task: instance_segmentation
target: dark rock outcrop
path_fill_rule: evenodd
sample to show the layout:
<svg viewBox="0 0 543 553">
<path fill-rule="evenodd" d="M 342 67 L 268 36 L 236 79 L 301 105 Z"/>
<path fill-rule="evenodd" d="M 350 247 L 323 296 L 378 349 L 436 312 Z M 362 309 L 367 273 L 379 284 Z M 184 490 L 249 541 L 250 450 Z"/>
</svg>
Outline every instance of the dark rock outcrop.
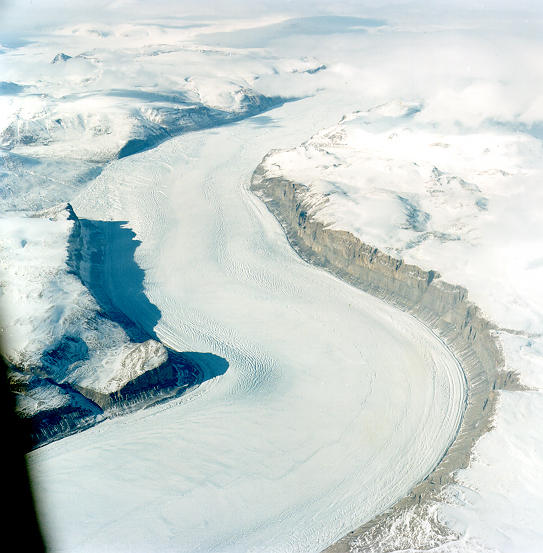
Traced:
<svg viewBox="0 0 543 553">
<path fill-rule="evenodd" d="M 57 63 L 64 62 L 72 58 L 72 57 L 63 53 L 58 53 L 54 58 L 51 63 L 53 64 Z"/>
<path fill-rule="evenodd" d="M 31 374 L 21 372 L 11 367 L 8 372 L 8 379 L 11 391 L 16 397 L 16 413 L 27 422 L 29 443 L 27 447 L 37 447 L 93 426 L 103 419 L 102 410 L 91 401 L 85 398 L 70 386 L 66 384 L 60 385 L 50 379 Z"/>
</svg>

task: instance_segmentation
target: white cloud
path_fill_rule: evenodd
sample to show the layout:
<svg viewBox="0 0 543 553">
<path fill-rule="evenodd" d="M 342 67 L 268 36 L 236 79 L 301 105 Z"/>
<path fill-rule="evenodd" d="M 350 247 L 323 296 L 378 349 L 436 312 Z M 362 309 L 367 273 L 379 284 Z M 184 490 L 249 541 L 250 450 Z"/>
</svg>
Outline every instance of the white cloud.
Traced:
<svg viewBox="0 0 543 553">
<path fill-rule="evenodd" d="M 326 3 L 299 1 L 236 3 L 236 11 L 218 0 L 164 2 L 160 8 L 138 0 L 119 0 L 112 3 L 96 0 L 75 6 L 63 1 L 37 1 L 2 4 L 10 36 L 36 36 L 47 32 L 47 38 L 34 48 L 33 54 L 15 68 L 9 66 L 4 73 L 14 79 L 53 80 L 76 69 L 75 60 L 63 67 L 43 67 L 60 50 L 74 56 L 87 49 L 100 48 L 110 54 L 99 70 L 88 67 L 89 74 L 96 80 L 94 88 L 147 86 L 170 87 L 199 72 L 198 64 L 211 64 L 218 75 L 247 80 L 265 93 L 293 97 L 313 94 L 322 88 L 360 96 L 360 110 L 396 98 L 423 101 L 426 108 L 421 118 L 474 125 L 489 119 L 535 124 L 543 120 L 543 67 L 540 63 L 543 11 L 538 3 L 501 1 L 481 2 L 404 2 L 393 0 L 385 5 L 378 1 Z M 176 69 L 165 56 L 148 61 L 135 60 L 134 49 L 151 44 L 167 44 L 186 51 L 175 55 Z M 302 73 L 306 57 L 328 68 L 313 74 Z M 208 55 L 189 51 L 210 46 L 232 56 Z M 377 27 L 358 25 L 353 17 L 368 18 L 385 24 Z M 349 15 L 342 26 L 337 18 L 309 19 L 328 15 Z M 206 26 L 199 26 L 192 16 L 197 10 Z M 65 27 L 63 34 L 51 34 L 52 25 Z M 246 46 L 259 46 L 258 51 L 246 50 Z"/>
</svg>

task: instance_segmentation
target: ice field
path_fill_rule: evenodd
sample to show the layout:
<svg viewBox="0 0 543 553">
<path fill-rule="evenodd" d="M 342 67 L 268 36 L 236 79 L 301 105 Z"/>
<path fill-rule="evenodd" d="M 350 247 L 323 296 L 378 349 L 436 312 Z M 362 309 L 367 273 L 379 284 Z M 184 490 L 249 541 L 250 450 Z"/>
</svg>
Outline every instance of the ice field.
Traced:
<svg viewBox="0 0 543 553">
<path fill-rule="evenodd" d="M 100 274 L 100 295 L 140 333 L 198 362 L 205 381 L 176 398 L 112 418 L 97 415 L 97 425 L 34 450 L 28 456 L 42 529 L 51 552 L 97 552 L 319 552 L 403 498 L 434 469 L 458 434 L 468 394 L 464 372 L 448 346 L 418 320 L 303 261 L 293 250 L 277 220 L 249 189 L 252 174 L 267 155 L 269 175 L 300 182 L 310 192 L 316 217 L 407 263 L 439 273 L 445 282 L 463 287 L 492 324 L 505 366 L 525 388 L 496 390 L 493 426 L 466 455 L 469 462 L 431 502 L 387 516 L 371 550 L 449 553 L 537 553 L 543 540 L 543 399 L 542 192 L 542 8 L 530 2 L 483 4 L 418 1 L 313 3 L 309 1 L 238 3 L 227 10 L 219 1 L 146 3 L 93 0 L 73 11 L 64 0 L 35 0 L 31 5 L 0 4 L 0 93 L 0 301 L 3 354 L 23 370 L 38 370 L 46 354 L 69 342 L 88 356 L 72 364 L 88 382 L 108 383 L 108 362 L 133 343 L 118 321 L 109 320 L 68 262 L 72 223 L 64 206 L 69 201 L 77 218 L 101 232 L 100 256 L 84 250 L 82 259 Z M 63 390 L 52 385 L 22 405 L 31 412 L 43 399 L 61 407 L 69 400 Z M 157 364 L 166 351 L 155 342 Z M 60 205 L 60 220 L 47 211 Z M 360 540 L 348 546 L 359 553 Z"/>
<path fill-rule="evenodd" d="M 457 432 L 465 399 L 464 376 L 446 346 L 414 319 L 302 262 L 290 248 L 278 224 L 244 187 L 249 175 L 238 169 L 252 167 L 260 154 L 252 145 L 266 149 L 266 131 L 250 120 L 209 134 L 200 132 L 173 140 L 152 151 L 112 163 L 73 205 L 82 218 L 124 221 L 140 241 L 135 260 L 145 271 L 145 294 L 161 313 L 157 322 L 133 302 L 122 254 L 123 244 L 111 237 L 107 261 L 112 299 L 118 307 L 160 338 L 166 346 L 183 351 L 210 352 L 226 360 L 229 369 L 179 401 L 105 423 L 32 454 L 48 532 L 59 550 L 224 551 L 320 551 L 360 522 L 390 506 L 436 465 Z M 294 104 L 272 113 L 277 126 L 284 130 Z"/>
</svg>

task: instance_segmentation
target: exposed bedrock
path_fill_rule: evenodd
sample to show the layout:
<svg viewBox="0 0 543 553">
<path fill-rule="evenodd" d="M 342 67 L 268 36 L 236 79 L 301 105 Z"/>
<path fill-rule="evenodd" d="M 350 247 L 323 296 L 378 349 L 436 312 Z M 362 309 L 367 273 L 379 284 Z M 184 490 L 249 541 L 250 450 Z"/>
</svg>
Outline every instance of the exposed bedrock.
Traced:
<svg viewBox="0 0 543 553">
<path fill-rule="evenodd" d="M 90 427 L 103 420 L 102 410 L 91 401 L 80 394 L 67 384 L 60 385 L 48 378 L 21 372 L 10 366 L 8 370 L 8 379 L 11 391 L 15 394 L 16 404 L 16 411 L 20 418 L 26 421 L 25 427 L 29 440 L 26 446 L 33 447 L 38 447 L 60 438 Z"/>
<path fill-rule="evenodd" d="M 465 288 L 443 282 L 437 272 L 424 270 L 394 258 L 362 242 L 350 232 L 331 229 L 312 215 L 307 197 L 307 189 L 304 185 L 281 178 L 268 176 L 263 162 L 254 172 L 251 182 L 251 189 L 267 206 L 283 227 L 291 244 L 303 259 L 326 269 L 355 286 L 413 315 L 436 333 L 448 346 L 461 364 L 467 383 L 467 404 L 458 436 L 434 471 L 421 483 L 414 488 L 408 497 L 396 504 L 394 510 L 406 508 L 425 499 L 436 497 L 444 485 L 453 481 L 456 470 L 467 466 L 473 445 L 491 426 L 499 389 L 521 389 L 517 374 L 506 371 L 502 348 L 495 332 L 498 328 L 485 318 L 480 308 L 468 300 L 468 294 Z M 374 529 L 389 512 L 361 527 L 326 551 L 349 551 L 349 542 L 369 529 Z"/>
<path fill-rule="evenodd" d="M 114 407 L 126 407 L 132 404 L 139 404 L 160 394 L 161 396 L 175 394 L 189 386 L 192 382 L 183 378 L 193 367 L 189 365 L 177 365 L 172 362 L 165 347 L 161 344 L 153 340 L 147 340 L 146 342 L 132 345 L 129 351 L 124 354 L 120 361 L 121 369 L 115 374 L 121 377 L 111 380 L 101 387 L 88 387 L 75 383 L 71 385 L 84 396 L 92 401 L 104 410 Z"/>
<path fill-rule="evenodd" d="M 35 295 L 45 295 L 58 312 L 56 324 L 52 323 L 50 314 L 27 319 L 29 326 L 35 330 L 33 340 L 25 350 L 15 351 L 9 360 L 11 386 L 17 397 L 17 413 L 30 421 L 32 446 L 36 447 L 85 429 L 107 418 L 174 398 L 204 380 L 204 370 L 211 377 L 221 373 L 207 370 L 208 354 L 171 351 L 156 338 L 122 313 L 111 301 L 104 271 L 106 249 L 113 233 L 122 253 L 116 255 L 116 262 L 121 263 L 126 276 L 123 286 L 130 286 L 131 296 L 145 312 L 151 325 L 160 318 L 160 311 L 146 299 L 143 289 L 143 272 L 134 260 L 134 252 L 139 243 L 130 229 L 125 229 L 122 222 L 108 222 L 80 220 L 69 204 L 62 204 L 34 215 L 57 222 L 72 221 L 71 228 L 56 234 L 59 247 L 66 246 L 67 262 L 55 266 L 50 279 L 35 280 L 30 283 L 37 291 Z M 48 335 L 38 334 L 40 325 L 48 330 Z"/>
</svg>

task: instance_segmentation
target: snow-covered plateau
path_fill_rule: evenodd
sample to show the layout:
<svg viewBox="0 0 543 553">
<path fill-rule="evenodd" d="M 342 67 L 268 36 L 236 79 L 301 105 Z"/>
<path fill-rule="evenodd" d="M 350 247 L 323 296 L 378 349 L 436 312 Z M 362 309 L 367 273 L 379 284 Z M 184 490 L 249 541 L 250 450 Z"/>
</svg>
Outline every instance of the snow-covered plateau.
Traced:
<svg viewBox="0 0 543 553">
<path fill-rule="evenodd" d="M 539 214 L 515 209 L 514 205 L 542 205 L 540 182 L 542 151 L 541 141 L 530 134 L 504 129 L 439 133 L 425 123 L 421 105 L 397 101 L 344 117 L 340 123 L 322 131 L 292 150 L 269 152 L 253 175 L 252 187 L 282 223 L 291 242 L 304 258 L 411 312 L 440 331 L 467 369 L 471 362 L 464 357 L 465 342 L 454 343 L 462 333 L 479 356 L 475 364 L 499 369 L 486 385 L 491 391 L 475 415 L 479 425 L 496 389 L 505 388 L 498 397 L 498 420 L 503 416 L 521 434 L 528 431 L 517 406 L 540 401 L 543 304 L 540 284 L 543 280 L 543 267 L 538 249 L 528 247 L 534 236 L 540 236 L 543 230 Z M 481 459 L 476 457 L 469 468 L 457 473 L 454 484 L 445 488 L 449 516 L 457 517 L 454 527 L 464 529 L 472 522 L 450 506 L 464 495 L 464 485 Z M 502 437 L 495 431 L 484 437 L 487 443 L 494 438 L 494 453 L 487 449 L 486 454 L 515 473 L 522 449 L 512 448 L 505 463 Z M 536 538 L 508 528 L 521 541 L 536 551 Z M 361 546 L 368 538 L 363 534 L 346 542 Z M 529 493 L 541 487 L 534 471 Z M 516 508 L 533 513 L 534 503 L 526 502 Z M 479 523 L 483 526 L 485 508 L 478 504 Z M 529 455 L 530 471 L 541 463 Z M 493 356 L 485 362 L 484 358 L 493 348 L 491 341 L 496 343 Z M 536 451 L 527 435 L 528 455 Z M 501 535 L 491 540 L 500 545 L 506 542 Z M 464 305 L 468 292 L 472 304 Z M 540 499 L 535 502 L 536 513 L 541 505 Z M 483 355 L 477 342 L 483 340 Z M 508 403 L 510 411 L 503 407 L 504 398 Z M 496 522 L 490 517 L 489 526 Z"/>
<path fill-rule="evenodd" d="M 0 32 L 0 302 L 3 357 L 7 360 L 19 415 L 34 422 L 33 450 L 26 455 L 47 550 L 62 552 L 363 552 L 421 551 L 483 553 L 538 552 L 543 542 L 543 260 L 542 255 L 543 91 L 541 8 L 528 2 L 475 7 L 463 2 L 338 2 L 331 6 L 310 1 L 235 4 L 228 15 L 219 1 L 146 3 L 91 1 L 73 11 L 63 0 L 35 0 L 32 6 L 0 6 L 8 26 Z"/>
</svg>

